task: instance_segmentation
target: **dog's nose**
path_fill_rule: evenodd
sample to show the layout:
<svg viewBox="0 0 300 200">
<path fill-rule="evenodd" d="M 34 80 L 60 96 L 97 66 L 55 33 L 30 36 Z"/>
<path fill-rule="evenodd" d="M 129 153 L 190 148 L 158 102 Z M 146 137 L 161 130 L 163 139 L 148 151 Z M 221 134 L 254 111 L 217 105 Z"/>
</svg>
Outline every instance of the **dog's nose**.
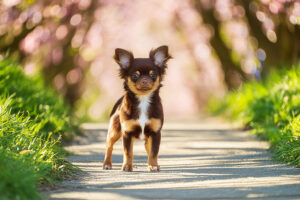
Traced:
<svg viewBox="0 0 300 200">
<path fill-rule="evenodd" d="M 142 89 L 149 89 L 151 88 L 153 84 L 151 79 L 148 77 L 141 77 L 137 82 L 137 88 Z"/>
<path fill-rule="evenodd" d="M 147 85 L 148 84 L 148 80 L 144 79 L 143 78 L 141 84 L 143 85 Z"/>
<path fill-rule="evenodd" d="M 147 78 L 143 78 L 141 81 L 141 86 L 145 88 L 151 87 L 151 81 Z"/>
</svg>

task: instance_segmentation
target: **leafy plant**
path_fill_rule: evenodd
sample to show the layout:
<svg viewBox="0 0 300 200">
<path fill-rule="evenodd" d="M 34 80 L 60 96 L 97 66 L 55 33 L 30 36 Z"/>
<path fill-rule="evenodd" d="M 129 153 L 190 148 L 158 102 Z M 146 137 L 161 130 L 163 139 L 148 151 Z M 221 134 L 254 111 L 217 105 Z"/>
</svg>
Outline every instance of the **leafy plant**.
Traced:
<svg viewBox="0 0 300 200">
<path fill-rule="evenodd" d="M 274 72 L 265 80 L 261 82 L 251 82 L 247 83 L 238 91 L 229 93 L 225 98 L 225 101 L 221 102 L 214 100 L 210 105 L 211 112 L 216 113 L 224 113 L 233 120 L 239 120 L 252 128 L 257 135 L 266 140 L 270 141 L 271 145 L 271 149 L 274 153 L 274 159 L 285 162 L 292 165 L 300 165 L 300 143 L 299 139 L 300 125 L 300 69 L 295 67 L 290 70 L 283 70 Z"/>
<path fill-rule="evenodd" d="M 53 90 L 45 86 L 40 77 L 29 77 L 25 75 L 20 67 L 8 60 L 0 61 L 0 199 L 37 199 L 41 198 L 36 189 L 37 182 L 41 184 L 46 183 L 51 184 L 76 170 L 76 168 L 63 159 L 67 153 L 61 145 L 62 139 L 70 139 L 73 134 L 76 130 L 76 126 L 72 122 L 70 108 L 64 102 Z"/>
</svg>

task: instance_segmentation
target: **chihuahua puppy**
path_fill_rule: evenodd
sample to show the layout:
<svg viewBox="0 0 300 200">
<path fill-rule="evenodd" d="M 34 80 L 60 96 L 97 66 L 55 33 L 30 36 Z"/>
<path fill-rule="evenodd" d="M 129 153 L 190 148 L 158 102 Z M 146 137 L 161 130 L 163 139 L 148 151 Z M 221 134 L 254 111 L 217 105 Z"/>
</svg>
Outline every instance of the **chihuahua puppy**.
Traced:
<svg viewBox="0 0 300 200">
<path fill-rule="evenodd" d="M 118 100 L 114 106 L 110 116 L 110 123 L 107 136 L 107 144 L 105 158 L 103 165 L 103 169 L 108 170 L 112 169 L 112 156 L 113 146 L 118 139 L 122 136 L 123 142 L 124 153 L 122 171 L 133 171 L 133 145 L 135 139 L 145 139 L 145 147 L 148 157 L 148 167 L 149 171 L 159 171 L 160 167 L 158 164 L 158 155 L 161 137 L 161 131 L 164 120 L 163 110 L 159 93 L 160 88 L 166 69 L 166 63 L 171 57 L 168 52 L 168 46 L 161 46 L 154 50 L 150 51 L 149 58 L 134 58 L 133 54 L 123 49 L 116 48 L 114 58 L 120 67 L 120 76 L 124 81 L 124 86 L 125 94 Z"/>
</svg>

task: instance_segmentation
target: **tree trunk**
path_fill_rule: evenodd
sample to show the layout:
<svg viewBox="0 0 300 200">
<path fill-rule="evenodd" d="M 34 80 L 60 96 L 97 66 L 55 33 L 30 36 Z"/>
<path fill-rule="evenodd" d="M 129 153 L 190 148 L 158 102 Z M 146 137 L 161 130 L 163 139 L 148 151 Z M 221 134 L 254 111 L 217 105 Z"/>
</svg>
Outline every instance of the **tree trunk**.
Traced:
<svg viewBox="0 0 300 200">
<path fill-rule="evenodd" d="M 214 35 L 211 39 L 211 45 L 214 49 L 221 63 L 222 67 L 224 73 L 225 81 L 229 89 L 234 89 L 238 87 L 242 81 L 246 80 L 246 74 L 241 70 L 240 66 L 233 62 L 231 58 L 231 51 L 226 45 L 220 36 L 220 25 L 219 21 L 215 18 L 213 11 L 213 9 L 204 9 L 202 6 L 200 1 L 195 1 L 195 5 L 198 12 L 200 13 L 204 23 L 207 24 L 211 25 L 214 29 Z"/>
<path fill-rule="evenodd" d="M 266 75 L 269 70 L 268 68 L 275 67 L 279 67 L 284 65 L 284 67 L 288 67 L 297 62 L 299 59 L 300 39 L 299 38 L 299 27 L 293 25 L 289 23 L 286 15 L 282 14 L 278 16 L 279 24 L 275 31 L 276 33 L 277 39 L 276 43 L 271 42 L 267 37 L 263 31 L 262 27 L 262 23 L 258 20 L 255 12 L 251 11 L 250 6 L 253 1 L 249 0 L 240 0 L 239 3 L 245 10 L 246 18 L 248 21 L 249 26 L 250 34 L 256 38 L 258 43 L 259 48 L 261 48 L 265 51 L 266 55 L 265 66 L 262 73 Z"/>
</svg>

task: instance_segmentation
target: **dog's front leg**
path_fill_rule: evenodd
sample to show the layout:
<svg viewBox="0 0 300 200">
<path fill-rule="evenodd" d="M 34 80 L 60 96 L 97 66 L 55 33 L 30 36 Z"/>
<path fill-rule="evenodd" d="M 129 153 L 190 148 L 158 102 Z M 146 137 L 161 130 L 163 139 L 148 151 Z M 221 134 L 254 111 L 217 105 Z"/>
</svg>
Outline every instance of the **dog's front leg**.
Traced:
<svg viewBox="0 0 300 200">
<path fill-rule="evenodd" d="M 158 155 L 160 143 L 161 137 L 161 133 L 159 132 L 152 132 L 152 134 L 147 138 L 145 142 L 145 146 L 148 156 L 148 170 L 151 171 L 160 171 L 160 167 L 158 164 Z"/>
<path fill-rule="evenodd" d="M 128 133 L 125 132 L 123 135 L 123 144 L 124 150 L 123 163 L 122 170 L 125 171 L 133 171 L 133 150 L 134 136 L 132 136 Z"/>
</svg>

